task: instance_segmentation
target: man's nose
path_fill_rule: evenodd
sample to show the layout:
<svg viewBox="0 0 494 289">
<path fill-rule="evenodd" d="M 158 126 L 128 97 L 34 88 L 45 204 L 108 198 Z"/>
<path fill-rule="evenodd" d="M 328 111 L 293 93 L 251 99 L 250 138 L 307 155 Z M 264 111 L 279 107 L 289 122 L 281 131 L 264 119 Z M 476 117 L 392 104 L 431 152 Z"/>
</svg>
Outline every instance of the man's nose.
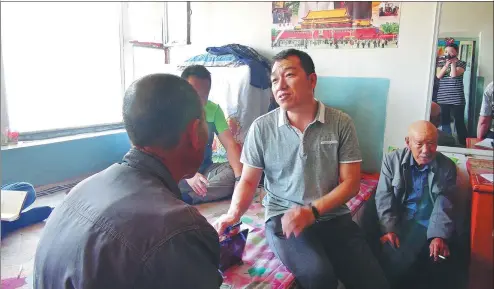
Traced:
<svg viewBox="0 0 494 289">
<path fill-rule="evenodd" d="M 422 148 L 422 153 L 427 154 L 425 153 L 430 153 L 431 149 L 429 145 L 424 145 Z"/>
<path fill-rule="evenodd" d="M 283 89 L 287 87 L 287 84 L 284 78 L 280 78 L 278 82 L 277 83 L 277 87 L 275 88 L 279 89 Z"/>
</svg>

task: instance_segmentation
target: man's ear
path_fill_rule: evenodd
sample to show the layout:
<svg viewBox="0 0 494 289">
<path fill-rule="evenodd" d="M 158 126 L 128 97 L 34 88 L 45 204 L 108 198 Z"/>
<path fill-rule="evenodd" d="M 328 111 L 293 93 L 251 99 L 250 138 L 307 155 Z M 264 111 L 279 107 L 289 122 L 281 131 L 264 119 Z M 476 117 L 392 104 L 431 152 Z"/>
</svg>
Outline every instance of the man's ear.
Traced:
<svg viewBox="0 0 494 289">
<path fill-rule="evenodd" d="M 314 90 L 316 86 L 317 82 L 317 77 L 316 73 L 313 73 L 309 75 L 309 81 L 312 89 Z"/>
<path fill-rule="evenodd" d="M 200 119 L 195 119 L 189 123 L 187 127 L 187 135 L 190 141 L 192 147 L 196 150 L 198 150 L 205 146 L 203 141 L 204 135 L 204 130 L 203 125 L 204 125 Z"/>
<path fill-rule="evenodd" d="M 410 144 L 409 143 L 410 141 L 408 136 L 406 137 L 405 138 L 405 143 L 407 148 L 410 148 Z"/>
</svg>

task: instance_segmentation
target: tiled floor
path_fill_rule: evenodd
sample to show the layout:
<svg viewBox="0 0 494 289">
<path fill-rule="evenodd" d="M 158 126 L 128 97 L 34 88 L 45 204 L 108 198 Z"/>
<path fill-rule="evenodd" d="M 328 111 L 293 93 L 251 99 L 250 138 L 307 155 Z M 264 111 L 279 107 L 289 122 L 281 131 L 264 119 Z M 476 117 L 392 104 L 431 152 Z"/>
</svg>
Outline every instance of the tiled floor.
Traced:
<svg viewBox="0 0 494 289">
<path fill-rule="evenodd" d="M 31 277 L 34 261 L 34 256 L 39 239 L 45 223 L 40 223 L 24 229 L 14 232 L 1 241 L 1 279 L 13 278 L 18 276 L 20 271 L 20 277 L 27 277 L 27 284 L 19 288 L 32 288 L 29 280 Z M 55 207 L 62 201 L 65 196 L 64 192 L 54 194 L 37 198 L 32 207 L 44 206 L 50 206 Z"/>
</svg>

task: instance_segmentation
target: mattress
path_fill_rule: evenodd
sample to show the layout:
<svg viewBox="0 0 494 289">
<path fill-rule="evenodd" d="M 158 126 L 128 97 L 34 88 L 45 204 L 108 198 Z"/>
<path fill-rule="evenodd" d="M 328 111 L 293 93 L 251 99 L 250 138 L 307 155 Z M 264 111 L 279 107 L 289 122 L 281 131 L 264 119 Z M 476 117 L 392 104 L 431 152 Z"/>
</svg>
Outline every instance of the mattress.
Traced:
<svg viewBox="0 0 494 289">
<path fill-rule="evenodd" d="M 275 257 L 274 253 L 270 250 L 265 236 L 264 223 L 264 209 L 261 204 L 264 190 L 259 188 L 253 202 L 246 213 L 241 220 L 243 223 L 241 229 L 247 228 L 250 229 L 244 253 L 242 265 L 232 267 L 224 273 L 224 281 L 220 288 L 229 289 L 245 288 L 260 289 L 272 289 L 293 288 L 295 282 L 295 278 L 279 260 Z M 363 175 L 361 179 L 361 184 L 359 193 L 347 203 L 353 214 L 365 203 L 376 190 L 378 180 L 375 175 Z M 218 217 L 227 212 L 230 204 L 230 200 L 226 200 L 219 202 L 202 204 L 195 206 L 206 218 L 212 225 Z"/>
</svg>

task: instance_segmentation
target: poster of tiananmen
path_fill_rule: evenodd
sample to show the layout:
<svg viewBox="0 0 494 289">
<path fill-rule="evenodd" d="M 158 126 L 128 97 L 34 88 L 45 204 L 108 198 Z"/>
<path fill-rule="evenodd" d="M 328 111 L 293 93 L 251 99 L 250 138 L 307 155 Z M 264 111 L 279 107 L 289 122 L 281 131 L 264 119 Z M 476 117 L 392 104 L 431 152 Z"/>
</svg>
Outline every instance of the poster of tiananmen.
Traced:
<svg viewBox="0 0 494 289">
<path fill-rule="evenodd" d="M 394 48 L 398 47 L 398 42 L 401 2 L 368 2 L 335 1 L 331 2 L 272 2 L 272 24 L 271 31 L 272 47 L 307 49 L 312 48 L 341 49 L 365 49 Z"/>
</svg>

